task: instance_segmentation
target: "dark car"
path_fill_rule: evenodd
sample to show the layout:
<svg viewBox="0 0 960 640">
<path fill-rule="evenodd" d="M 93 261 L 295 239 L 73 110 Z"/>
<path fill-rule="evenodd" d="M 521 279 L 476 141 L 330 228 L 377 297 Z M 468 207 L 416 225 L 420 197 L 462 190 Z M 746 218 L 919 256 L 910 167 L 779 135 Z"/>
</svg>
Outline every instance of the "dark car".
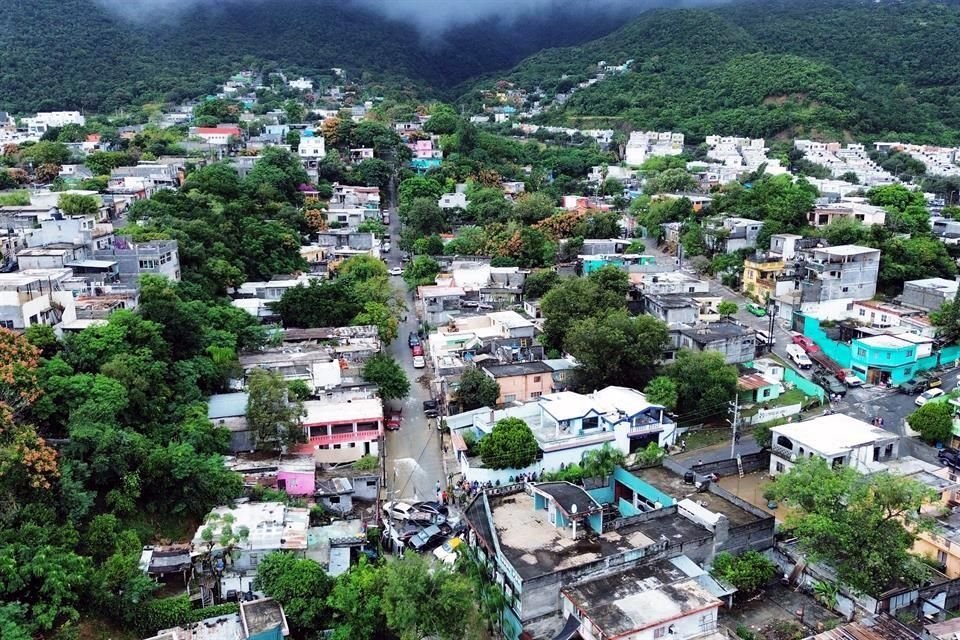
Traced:
<svg viewBox="0 0 960 640">
<path fill-rule="evenodd" d="M 902 393 L 909 395 L 915 395 L 924 391 L 928 388 L 927 381 L 915 378 L 903 383 L 898 386 L 898 390 Z"/>
<path fill-rule="evenodd" d="M 938 451 L 938 460 L 942 463 L 954 467 L 960 466 L 960 453 L 956 449 L 945 447 Z"/>
<path fill-rule="evenodd" d="M 410 332 L 408 336 L 408 346 L 412 348 L 413 346 L 420 345 L 421 342 L 419 337 L 415 332 Z"/>
<path fill-rule="evenodd" d="M 943 382 L 941 378 L 935 374 L 931 372 L 924 371 L 917 374 L 918 379 L 926 383 L 926 389 L 942 387 Z"/>
<path fill-rule="evenodd" d="M 839 381 L 835 376 L 828 374 L 822 374 L 815 377 L 814 381 L 826 390 L 831 395 L 836 395 L 845 396 L 847 389 L 846 385 Z"/>
<path fill-rule="evenodd" d="M 439 526 L 432 525 L 425 528 L 416 535 L 411 538 L 408 544 L 415 550 L 419 552 L 427 550 L 430 546 L 440 542 L 445 537 Z"/>
<path fill-rule="evenodd" d="M 448 515 L 449 510 L 446 506 L 434 501 L 426 501 L 422 502 L 417 502 L 412 504 L 414 509 L 427 513 L 433 514 Z"/>
<path fill-rule="evenodd" d="M 436 400 L 427 400 L 423 402 L 423 408 L 425 416 L 429 418 L 436 418 L 439 414 L 438 404 Z"/>
</svg>

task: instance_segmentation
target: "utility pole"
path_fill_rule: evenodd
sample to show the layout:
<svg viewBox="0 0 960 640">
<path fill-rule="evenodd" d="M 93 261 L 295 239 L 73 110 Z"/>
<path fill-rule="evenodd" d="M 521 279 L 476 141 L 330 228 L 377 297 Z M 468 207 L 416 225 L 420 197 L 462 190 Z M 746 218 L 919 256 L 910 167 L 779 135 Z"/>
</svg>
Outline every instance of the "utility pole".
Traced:
<svg viewBox="0 0 960 640">
<path fill-rule="evenodd" d="M 730 456 L 731 459 L 735 457 L 735 448 L 737 439 L 737 435 L 739 418 L 739 397 L 737 394 L 734 401 L 728 403 L 728 404 L 733 412 L 733 419 L 729 421 L 732 426 L 732 434 Z"/>
<path fill-rule="evenodd" d="M 767 346 L 768 353 L 772 353 L 774 345 L 774 328 L 776 312 L 776 305 L 774 300 L 771 297 L 767 302 L 767 308 L 769 319 L 769 327 L 768 334 L 769 340 Z"/>
</svg>

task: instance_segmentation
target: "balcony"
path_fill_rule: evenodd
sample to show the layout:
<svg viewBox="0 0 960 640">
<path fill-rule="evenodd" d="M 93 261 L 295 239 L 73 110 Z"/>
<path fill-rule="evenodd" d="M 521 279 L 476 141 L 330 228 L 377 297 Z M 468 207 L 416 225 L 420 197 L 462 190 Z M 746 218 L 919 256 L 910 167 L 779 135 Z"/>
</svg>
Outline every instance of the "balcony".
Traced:
<svg viewBox="0 0 960 640">
<path fill-rule="evenodd" d="M 791 460 L 794 454 L 792 450 L 788 448 L 778 444 L 771 444 L 771 452 L 775 455 L 785 460 Z"/>
</svg>

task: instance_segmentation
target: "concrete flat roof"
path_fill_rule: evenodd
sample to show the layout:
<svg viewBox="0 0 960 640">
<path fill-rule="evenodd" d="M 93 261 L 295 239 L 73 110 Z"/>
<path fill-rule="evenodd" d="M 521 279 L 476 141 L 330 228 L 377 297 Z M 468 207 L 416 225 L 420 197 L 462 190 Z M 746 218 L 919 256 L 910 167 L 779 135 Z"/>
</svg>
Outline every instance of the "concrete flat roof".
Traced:
<svg viewBox="0 0 960 640">
<path fill-rule="evenodd" d="M 576 586 L 563 589 L 563 595 L 569 600 L 595 625 L 600 628 L 602 636 L 612 638 L 622 636 L 702 611 L 718 608 L 723 603 L 710 593 L 694 578 L 689 577 L 673 564 L 665 559 L 655 563 L 581 583 Z"/>
<path fill-rule="evenodd" d="M 303 418 L 303 425 L 322 424 L 341 422 L 364 421 L 383 420 L 383 407 L 380 399 L 372 398 L 361 398 L 342 402 L 330 402 L 314 400 L 303 403 L 306 414 Z"/>
<path fill-rule="evenodd" d="M 867 445 L 879 440 L 889 440 L 899 438 L 895 434 L 857 419 L 841 414 L 834 414 L 820 416 L 803 422 L 773 427 L 774 435 L 783 435 L 798 443 L 825 454 L 842 453 L 852 448 Z"/>
<path fill-rule="evenodd" d="M 725 515 L 732 526 L 739 526 L 759 521 L 759 517 L 722 497 L 708 491 L 697 493 L 695 487 L 683 482 L 683 477 L 670 471 L 664 467 L 660 466 L 639 470 L 632 474 L 678 501 L 688 498 L 700 504 L 711 512 Z"/>
</svg>

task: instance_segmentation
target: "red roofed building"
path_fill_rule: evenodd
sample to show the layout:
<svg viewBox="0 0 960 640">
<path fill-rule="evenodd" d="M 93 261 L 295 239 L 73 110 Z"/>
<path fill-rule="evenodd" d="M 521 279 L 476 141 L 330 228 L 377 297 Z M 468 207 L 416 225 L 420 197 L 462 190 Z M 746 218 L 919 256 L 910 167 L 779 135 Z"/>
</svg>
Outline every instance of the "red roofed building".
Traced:
<svg viewBox="0 0 960 640">
<path fill-rule="evenodd" d="M 201 138 L 206 142 L 210 144 L 226 145 L 230 143 L 230 138 L 242 138 L 242 132 L 240 128 L 236 127 L 196 127 L 191 130 L 191 135 Z"/>
</svg>

